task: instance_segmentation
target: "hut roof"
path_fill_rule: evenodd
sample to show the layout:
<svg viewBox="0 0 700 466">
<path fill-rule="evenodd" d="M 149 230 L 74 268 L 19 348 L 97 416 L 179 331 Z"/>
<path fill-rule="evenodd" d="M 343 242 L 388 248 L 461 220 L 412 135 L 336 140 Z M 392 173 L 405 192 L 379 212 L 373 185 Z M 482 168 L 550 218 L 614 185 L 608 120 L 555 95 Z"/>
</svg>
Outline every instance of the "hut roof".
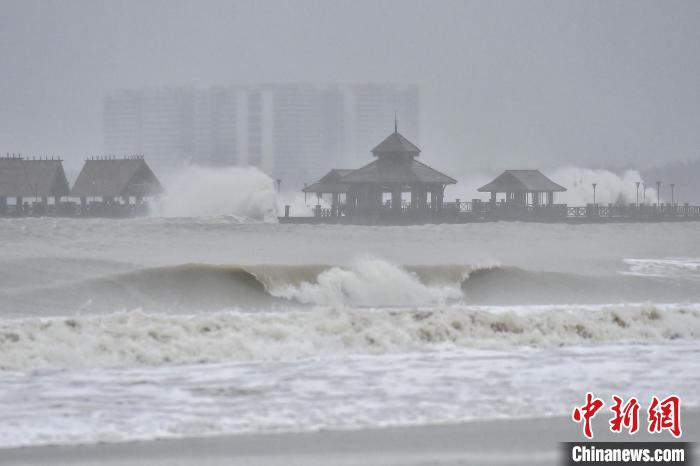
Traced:
<svg viewBox="0 0 700 466">
<path fill-rule="evenodd" d="M 555 183 L 538 170 L 506 170 L 491 182 L 478 189 L 479 192 L 556 192 L 567 191 L 564 187 Z"/>
<path fill-rule="evenodd" d="M 383 154 L 407 153 L 417 157 L 420 152 L 419 148 L 408 140 L 402 135 L 396 131 L 386 138 L 371 151 L 375 156 L 379 156 Z"/>
<path fill-rule="evenodd" d="M 456 184 L 456 180 L 414 159 L 407 160 L 393 159 L 378 159 L 344 176 L 340 181 L 347 184 L 372 183 L 400 183 L 404 184 L 417 183 Z"/>
<path fill-rule="evenodd" d="M 116 197 L 127 196 L 144 197 L 157 195 L 162 192 L 163 188 L 154 174 L 143 158 L 128 158 L 124 159 L 108 159 L 86 160 L 70 194 L 75 197 Z"/>
<path fill-rule="evenodd" d="M 305 187 L 302 191 L 308 193 L 338 193 L 347 191 L 347 185 L 339 182 L 342 177 L 354 171 L 350 169 L 332 169 L 318 181 L 309 186 Z"/>
<path fill-rule="evenodd" d="M 69 187 L 61 160 L 54 160 L 34 159 L 30 160 L 6 157 L 0 159 L 0 197 L 42 197 L 65 196 L 69 195 Z"/>
</svg>

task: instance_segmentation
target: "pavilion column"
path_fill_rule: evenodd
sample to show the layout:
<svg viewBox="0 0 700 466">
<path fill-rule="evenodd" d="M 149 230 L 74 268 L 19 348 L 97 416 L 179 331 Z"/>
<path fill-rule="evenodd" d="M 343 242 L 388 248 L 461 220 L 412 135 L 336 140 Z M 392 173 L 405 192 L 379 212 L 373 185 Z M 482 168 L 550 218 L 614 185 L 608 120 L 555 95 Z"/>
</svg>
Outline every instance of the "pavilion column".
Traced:
<svg viewBox="0 0 700 466">
<path fill-rule="evenodd" d="M 538 192 L 533 192 L 532 195 L 532 205 L 535 206 L 539 206 L 540 202 L 539 196 L 540 198 L 540 193 Z"/>
<path fill-rule="evenodd" d="M 382 205 L 383 191 L 379 186 L 375 186 L 372 190 L 372 212 L 380 212 Z"/>
<path fill-rule="evenodd" d="M 439 187 L 437 190 L 437 205 L 436 207 L 438 211 L 442 211 L 444 206 L 444 187 Z"/>
<path fill-rule="evenodd" d="M 7 213 L 7 198 L 3 196 L 4 197 L 0 197 L 0 215 L 6 215 Z"/>
<path fill-rule="evenodd" d="M 339 197 L 339 193 L 335 192 L 333 193 L 332 194 L 332 204 L 331 206 L 332 216 L 339 216 L 340 214 Z"/>
<path fill-rule="evenodd" d="M 400 187 L 395 187 L 392 191 L 391 205 L 392 211 L 399 213 L 401 212 L 401 191 Z"/>
<path fill-rule="evenodd" d="M 548 206 L 552 206 L 554 203 L 554 194 L 552 191 L 548 191 L 550 192 L 547 192 L 547 204 Z"/>
<path fill-rule="evenodd" d="M 87 201 L 86 197 L 80 197 L 80 209 L 81 215 L 85 215 L 87 211 Z"/>
<path fill-rule="evenodd" d="M 411 186 L 410 194 L 411 196 L 410 200 L 410 204 L 412 209 L 416 209 L 417 208 L 418 194 L 415 186 Z"/>
<path fill-rule="evenodd" d="M 21 197 L 16 197 L 16 208 L 17 214 L 22 214 L 24 211 L 23 198 Z"/>
<path fill-rule="evenodd" d="M 497 201 L 497 193 L 495 192 L 491 192 L 490 200 L 490 204 L 494 207 Z"/>
</svg>

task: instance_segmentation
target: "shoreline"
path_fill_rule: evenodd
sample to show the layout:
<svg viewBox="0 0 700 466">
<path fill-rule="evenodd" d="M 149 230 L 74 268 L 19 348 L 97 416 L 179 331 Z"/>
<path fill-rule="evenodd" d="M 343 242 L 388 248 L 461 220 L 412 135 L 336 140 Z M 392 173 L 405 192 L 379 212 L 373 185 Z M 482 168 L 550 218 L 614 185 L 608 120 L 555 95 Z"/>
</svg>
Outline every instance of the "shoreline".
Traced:
<svg viewBox="0 0 700 466">
<path fill-rule="evenodd" d="M 269 466 L 294 465 L 443 465 L 473 464 L 488 465 L 523 464 L 557 465 L 561 460 L 560 442 L 584 440 L 580 426 L 564 416 L 521 419 L 503 419 L 432 425 L 341 430 L 324 430 L 311 432 L 243 434 L 203 437 L 60 446 L 36 446 L 0 449 L 0 463 L 22 465 L 91 465 L 108 464 L 153 466 L 168 465 L 210 465 L 239 464 Z M 608 413 L 602 413 L 594 421 L 595 441 L 674 441 L 668 433 L 653 435 L 641 431 L 632 437 L 626 434 L 613 434 L 607 429 Z M 700 408 L 683 409 L 682 417 L 683 437 L 679 441 L 694 441 L 700 437 Z M 645 424 L 643 415 L 639 417 L 643 428 Z M 697 459 L 699 454 L 696 448 L 692 455 Z"/>
</svg>

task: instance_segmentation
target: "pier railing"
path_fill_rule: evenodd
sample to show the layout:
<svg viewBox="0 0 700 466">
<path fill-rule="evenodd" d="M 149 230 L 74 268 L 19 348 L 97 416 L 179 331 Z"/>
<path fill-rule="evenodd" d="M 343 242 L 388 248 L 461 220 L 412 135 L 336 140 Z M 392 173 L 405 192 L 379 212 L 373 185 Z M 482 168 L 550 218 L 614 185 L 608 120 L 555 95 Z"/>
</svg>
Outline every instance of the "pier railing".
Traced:
<svg viewBox="0 0 700 466">
<path fill-rule="evenodd" d="M 405 201 L 398 210 L 393 208 L 387 203 L 370 212 L 354 212 L 344 205 L 329 207 L 313 206 L 313 215 L 318 218 L 330 218 L 361 215 L 375 215 L 388 217 L 398 215 L 405 216 L 428 215 L 443 218 L 447 221 L 519 220 L 554 221 L 580 220 L 584 221 L 611 220 L 621 221 L 687 220 L 693 219 L 700 220 L 700 206 L 692 206 L 688 204 L 648 204 L 612 205 L 589 204 L 585 206 L 569 206 L 565 204 L 539 205 L 525 205 L 501 202 L 497 203 L 484 202 L 477 199 L 470 201 L 444 202 L 440 208 L 433 209 L 430 203 L 415 207 Z"/>
</svg>

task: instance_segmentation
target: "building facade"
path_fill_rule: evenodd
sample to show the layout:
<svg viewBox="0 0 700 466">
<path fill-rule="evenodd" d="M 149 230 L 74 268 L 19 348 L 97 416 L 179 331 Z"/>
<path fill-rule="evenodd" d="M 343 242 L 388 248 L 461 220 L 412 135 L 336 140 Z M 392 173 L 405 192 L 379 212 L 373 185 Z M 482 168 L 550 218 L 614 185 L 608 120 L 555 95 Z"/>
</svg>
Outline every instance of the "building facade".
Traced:
<svg viewBox="0 0 700 466">
<path fill-rule="evenodd" d="M 217 86 L 205 89 L 173 88 L 121 91 L 108 96 L 104 103 L 104 141 L 106 154 L 146 154 L 156 170 L 165 171 L 179 164 L 192 162 L 210 166 L 256 166 L 291 188 L 316 179 L 334 166 L 356 166 L 380 136 L 390 129 L 396 111 L 404 132 L 414 140 L 419 140 L 419 91 L 417 85 L 373 84 L 300 84 Z"/>
</svg>

